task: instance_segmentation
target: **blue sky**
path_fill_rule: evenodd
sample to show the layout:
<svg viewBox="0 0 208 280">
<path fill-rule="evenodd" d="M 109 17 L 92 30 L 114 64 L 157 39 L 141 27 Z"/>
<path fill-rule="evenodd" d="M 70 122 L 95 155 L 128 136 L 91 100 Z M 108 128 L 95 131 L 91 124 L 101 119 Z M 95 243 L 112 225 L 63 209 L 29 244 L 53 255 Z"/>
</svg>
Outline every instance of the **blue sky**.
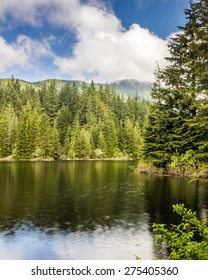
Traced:
<svg viewBox="0 0 208 280">
<path fill-rule="evenodd" d="M 76 79 L 89 81 L 93 79 L 96 82 L 109 82 L 124 79 L 136 79 L 140 81 L 154 81 L 153 72 L 157 61 L 163 68 L 166 64 L 164 57 L 168 55 L 167 44 L 168 37 L 178 31 L 177 26 L 185 24 L 184 9 L 189 7 L 189 0 L 46 0 L 0 0 L 0 78 L 13 76 L 16 78 L 34 81 L 50 78 L 69 79 Z"/>
</svg>

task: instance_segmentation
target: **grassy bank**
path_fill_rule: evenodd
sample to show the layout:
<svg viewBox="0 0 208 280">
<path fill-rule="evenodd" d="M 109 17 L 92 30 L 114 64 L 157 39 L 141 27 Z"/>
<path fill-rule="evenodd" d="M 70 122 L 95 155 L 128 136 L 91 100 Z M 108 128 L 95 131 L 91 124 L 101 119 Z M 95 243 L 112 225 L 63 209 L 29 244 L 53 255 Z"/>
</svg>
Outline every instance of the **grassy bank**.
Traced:
<svg viewBox="0 0 208 280">
<path fill-rule="evenodd" d="M 193 164 L 189 162 L 185 162 L 184 164 L 179 164 L 178 160 L 172 161 L 164 168 L 156 167 L 151 163 L 143 160 L 138 163 L 136 170 L 137 173 L 145 174 L 150 175 L 155 175 L 172 176 L 176 176 L 192 178 L 200 178 L 204 179 L 208 178 L 208 165 L 203 163 L 198 163 L 197 165 L 193 165 Z"/>
</svg>

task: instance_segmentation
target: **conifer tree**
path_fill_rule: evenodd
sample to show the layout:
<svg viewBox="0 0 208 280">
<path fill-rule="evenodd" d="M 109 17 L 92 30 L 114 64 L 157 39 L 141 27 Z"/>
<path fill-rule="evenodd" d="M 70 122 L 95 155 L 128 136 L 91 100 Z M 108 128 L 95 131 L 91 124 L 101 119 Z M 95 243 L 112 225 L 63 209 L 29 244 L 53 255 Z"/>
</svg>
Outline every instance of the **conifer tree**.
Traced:
<svg viewBox="0 0 208 280">
<path fill-rule="evenodd" d="M 72 122 L 72 116 L 68 106 L 63 105 L 59 110 L 57 114 L 57 119 L 56 117 L 57 123 L 57 127 L 59 134 L 60 142 L 62 146 L 64 143 L 67 132 L 68 127 Z"/>
<path fill-rule="evenodd" d="M 77 105 L 79 98 L 79 91 L 75 83 L 71 84 L 68 83 L 62 87 L 59 93 L 58 98 L 58 107 L 59 109 L 63 106 L 67 107 L 70 111 L 73 120 L 75 117 L 77 109 Z"/>
<path fill-rule="evenodd" d="M 79 119 L 79 115 L 77 114 L 72 125 L 73 126 L 68 126 L 67 134 L 65 140 L 65 150 L 67 157 L 71 158 L 75 158 L 76 156 L 76 144 L 77 138 L 79 135 L 81 128 Z"/>
<path fill-rule="evenodd" d="M 208 18 L 207 14 L 208 8 L 208 0 L 201 0 L 196 2 L 190 1 L 190 8 L 185 10 L 186 19 L 187 21 L 184 27 L 180 27 L 180 32 L 171 38 L 169 44 L 169 48 L 170 56 L 166 59 L 170 62 L 166 68 L 162 70 L 158 68 L 156 74 L 156 81 L 152 93 L 153 104 L 150 109 L 148 123 L 146 127 L 144 138 L 144 156 L 158 166 L 166 167 L 172 155 L 179 155 L 183 154 L 192 149 L 197 157 L 201 151 L 204 156 L 208 152 L 206 142 L 208 141 L 206 128 L 204 127 L 207 120 L 206 106 L 207 102 L 207 80 L 208 54 L 207 50 L 208 44 L 207 36 L 208 22 Z"/>
<path fill-rule="evenodd" d="M 12 105 L 16 112 L 19 112 L 21 108 L 22 99 L 21 92 L 21 87 L 20 83 L 18 79 L 14 79 L 13 75 L 12 77 L 8 82 L 6 88 L 6 93 L 5 97 L 7 105 L 9 102 Z"/>
<path fill-rule="evenodd" d="M 112 116 L 108 118 L 107 117 L 104 124 L 103 125 L 102 131 L 104 136 L 105 141 L 107 148 L 107 157 L 113 157 L 117 156 L 118 152 L 118 133 L 117 129 L 116 124 L 113 117 Z"/>
<path fill-rule="evenodd" d="M 76 136 L 76 141 L 74 149 L 75 149 L 75 157 L 82 158 L 92 158 L 93 152 L 93 148 L 91 140 L 91 136 L 89 132 L 84 128 L 83 127 Z"/>
<path fill-rule="evenodd" d="M 13 108 L 11 104 L 8 104 L 5 110 L 1 113 L 0 118 L 0 157 L 5 157 L 11 155 L 14 147 L 16 133 L 17 125 L 17 118 Z"/>
<path fill-rule="evenodd" d="M 28 101 L 26 105 L 23 108 L 23 110 L 21 116 L 20 116 L 17 130 L 16 145 L 15 153 L 15 157 L 19 159 L 29 159 L 33 157 L 33 153 L 35 152 L 36 148 L 37 127 L 36 124 L 37 115 L 34 113 L 31 105 L 29 101 Z"/>
<path fill-rule="evenodd" d="M 98 157 L 102 157 L 103 158 L 107 157 L 108 152 L 107 150 L 107 146 L 104 135 L 102 131 L 100 131 L 98 136 L 98 140 L 97 151 L 96 153 Z"/>
<path fill-rule="evenodd" d="M 37 113 L 38 113 L 36 121 L 37 134 L 36 137 L 36 147 L 35 156 L 37 157 L 46 158 L 50 156 L 50 152 L 51 146 L 50 144 L 52 136 L 51 129 L 50 119 L 48 115 L 39 108 L 37 108 Z"/>
<path fill-rule="evenodd" d="M 124 140 L 123 147 L 124 153 L 132 157 L 133 158 L 138 158 L 140 149 L 141 149 L 141 140 L 140 129 L 138 123 L 134 126 L 131 120 L 127 118 L 125 121 L 124 126 L 124 136 L 123 134 Z"/>
<path fill-rule="evenodd" d="M 60 142 L 59 135 L 56 122 L 54 121 L 53 127 L 52 125 L 50 128 L 49 136 L 50 135 L 51 135 L 50 140 L 49 152 L 49 156 L 53 158 L 54 159 L 59 159 L 59 158 L 61 154 L 61 147 Z"/>
<path fill-rule="evenodd" d="M 53 124 L 54 119 L 56 115 L 58 108 L 58 96 L 56 86 L 56 81 L 54 80 L 53 79 L 48 87 L 47 86 L 45 93 L 44 91 L 43 102 L 43 106 L 47 114 L 50 118 L 51 124 Z"/>
</svg>

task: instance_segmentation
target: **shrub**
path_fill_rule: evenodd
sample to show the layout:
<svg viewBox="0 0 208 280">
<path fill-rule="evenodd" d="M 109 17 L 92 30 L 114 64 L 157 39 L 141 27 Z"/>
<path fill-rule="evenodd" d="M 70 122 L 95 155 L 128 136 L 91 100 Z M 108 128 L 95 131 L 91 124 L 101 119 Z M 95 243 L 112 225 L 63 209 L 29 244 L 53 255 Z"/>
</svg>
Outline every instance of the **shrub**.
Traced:
<svg viewBox="0 0 208 280">
<path fill-rule="evenodd" d="M 172 156 L 170 162 L 167 167 L 168 167 L 168 173 L 173 175 L 182 176 L 188 176 L 192 177 L 196 172 L 198 168 L 199 164 L 199 163 L 195 156 L 193 151 L 192 150 L 188 150 L 185 154 L 179 155 L 181 156 L 177 155 Z"/>
<path fill-rule="evenodd" d="M 159 168 L 155 166 L 150 162 L 145 161 L 141 160 L 140 160 L 137 166 L 136 170 L 138 173 L 152 175 L 160 175 L 165 174 L 165 172 L 163 168 Z"/>
<path fill-rule="evenodd" d="M 185 208 L 183 204 L 177 204 L 173 206 L 173 211 L 181 216 L 181 223 L 178 225 L 172 225 L 168 229 L 167 225 L 159 224 L 153 224 L 153 231 L 156 232 L 155 239 L 155 247 L 157 253 L 165 247 L 167 254 L 167 258 L 171 260 L 208 260 L 208 230 L 207 219 L 200 221 L 197 217 L 197 213 Z"/>
</svg>

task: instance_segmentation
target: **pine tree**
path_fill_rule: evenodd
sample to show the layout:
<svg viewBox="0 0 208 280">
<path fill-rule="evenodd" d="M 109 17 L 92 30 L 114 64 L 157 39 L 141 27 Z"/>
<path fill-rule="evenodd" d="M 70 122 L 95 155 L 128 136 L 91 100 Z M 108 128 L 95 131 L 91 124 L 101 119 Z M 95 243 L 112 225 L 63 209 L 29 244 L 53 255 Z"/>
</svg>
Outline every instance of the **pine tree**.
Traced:
<svg viewBox="0 0 208 280">
<path fill-rule="evenodd" d="M 5 108 L 6 104 L 6 94 L 5 87 L 2 81 L 0 81 L 0 101 L 1 107 L 0 105 L 1 110 L 3 108 Z"/>
<path fill-rule="evenodd" d="M 17 118 L 13 108 L 11 104 L 8 104 L 6 108 L 2 113 L 0 116 L 0 157 L 5 157 L 11 155 L 14 147 L 16 133 L 17 125 Z"/>
<path fill-rule="evenodd" d="M 196 156 L 199 160 L 208 162 L 208 0 L 202 0 L 196 3 L 192 3 L 193 9 L 192 17 L 194 22 L 197 27 L 197 31 L 195 34 L 194 43 L 192 43 L 193 53 L 196 48 L 197 52 L 195 57 L 195 61 L 193 62 L 193 66 L 195 78 L 194 86 L 197 93 L 196 100 L 197 112 L 194 118 L 193 122 L 188 123 L 191 130 L 195 137 L 194 149 L 196 154 Z"/>
<path fill-rule="evenodd" d="M 138 123 L 134 126 L 131 120 L 127 118 L 125 121 L 124 126 L 124 136 L 123 134 L 124 140 L 123 149 L 125 154 L 133 158 L 138 158 L 141 147 L 141 137 L 139 125 Z"/>
<path fill-rule="evenodd" d="M 19 112 L 21 110 L 22 100 L 22 95 L 20 81 L 18 79 L 14 79 L 13 75 L 12 78 L 8 81 L 5 91 L 6 89 L 5 102 L 6 100 L 6 105 L 10 103 L 12 105 L 16 112 Z"/>
<path fill-rule="evenodd" d="M 36 147 L 35 156 L 37 157 L 46 158 L 50 156 L 51 144 L 51 139 L 52 137 L 50 120 L 49 116 L 40 108 L 36 108 L 37 112 L 36 125 L 37 130 L 36 139 Z"/>
<path fill-rule="evenodd" d="M 65 140 L 65 152 L 67 157 L 70 158 L 75 158 L 77 156 L 76 153 L 76 143 L 79 136 L 79 135 L 81 128 L 79 119 L 79 115 L 76 115 L 76 116 L 72 125 L 71 127 L 69 124 L 68 128 L 67 133 Z"/>
<path fill-rule="evenodd" d="M 15 145 L 16 145 L 15 154 L 14 154 L 16 158 L 21 159 L 29 159 L 33 157 L 33 153 L 34 153 L 36 149 L 36 145 L 37 129 L 36 122 L 37 116 L 33 111 L 32 107 L 29 101 L 28 101 L 26 105 L 23 108 L 23 110 L 21 116 L 20 115 L 17 131 L 17 135 Z"/>
<path fill-rule="evenodd" d="M 84 128 L 82 128 L 79 132 L 76 138 L 75 149 L 75 157 L 80 158 L 92 158 L 93 153 L 93 149 L 91 140 L 91 136 L 89 132 L 89 131 Z"/>
<path fill-rule="evenodd" d="M 58 100 L 58 107 L 59 109 L 63 106 L 67 107 L 70 111 L 73 120 L 75 118 L 78 104 L 77 106 L 77 104 L 79 99 L 79 91 L 75 83 L 71 84 L 68 83 L 62 87 L 59 93 Z"/>
<path fill-rule="evenodd" d="M 173 123 L 167 115 L 169 113 L 169 109 L 168 105 L 165 100 L 165 95 L 166 97 L 169 91 L 161 87 L 159 77 L 155 83 L 151 94 L 152 96 L 153 102 L 150 106 L 148 120 L 145 127 L 144 136 L 144 140 L 143 153 L 144 157 L 147 161 L 151 161 L 155 165 L 159 167 L 165 167 L 171 156 L 168 150 L 167 143 L 168 145 L 168 136 L 172 127 Z M 156 75 L 159 76 L 159 69 L 158 68 Z"/>
<path fill-rule="evenodd" d="M 208 7 L 208 0 L 201 0 L 194 3 L 190 0 L 190 8 L 185 10 L 186 19 L 187 21 L 185 26 L 180 28 L 180 32 L 175 35 L 169 42 L 169 46 L 170 56 L 166 59 L 170 62 L 166 68 L 162 70 L 158 68 L 156 75 L 156 81 L 152 93 L 153 103 L 150 108 L 149 117 L 144 136 L 144 157 L 153 162 L 155 165 L 165 167 L 170 160 L 171 156 L 185 154 L 188 150 L 193 150 L 195 154 L 199 156 L 200 150 L 204 156 L 208 151 L 206 143 L 208 139 L 208 134 L 206 128 L 204 127 L 207 122 L 207 115 L 206 111 L 207 101 L 207 81 L 208 51 L 207 53 L 208 43 L 207 37 L 208 19 L 207 15 Z"/>
<path fill-rule="evenodd" d="M 56 122 L 54 120 L 54 123 L 52 127 L 50 127 L 50 134 L 51 136 L 50 141 L 49 152 L 49 156 L 53 158 L 54 159 L 59 159 L 59 158 L 61 154 L 61 147 L 60 142 L 59 135 Z"/>
<path fill-rule="evenodd" d="M 59 109 L 59 110 L 57 114 L 57 119 L 56 117 L 57 123 L 57 127 L 59 134 L 60 142 L 62 146 L 64 143 L 67 132 L 68 127 L 72 122 L 72 116 L 70 111 L 68 107 L 64 105 Z"/>
<path fill-rule="evenodd" d="M 94 145 L 92 137 L 91 132 L 87 124 L 83 125 L 81 125 L 79 111 L 75 118 L 73 123 L 72 126 L 69 125 L 66 136 L 65 141 L 65 150 L 68 158 L 92 158 L 93 156 Z"/>
<path fill-rule="evenodd" d="M 56 81 L 54 80 L 52 80 L 50 84 L 46 89 L 44 93 L 43 100 L 43 106 L 47 114 L 50 118 L 51 124 L 53 124 L 54 119 L 57 113 L 58 107 L 58 96 L 56 86 Z"/>
<path fill-rule="evenodd" d="M 116 157 L 118 154 L 118 132 L 116 124 L 114 120 L 113 115 L 112 115 L 107 118 L 106 119 L 102 126 L 102 130 L 106 144 L 107 148 L 106 155 L 107 153 L 107 157 Z"/>
<path fill-rule="evenodd" d="M 96 153 L 97 157 L 101 157 L 103 158 L 107 157 L 108 152 L 107 151 L 107 146 L 104 135 L 102 131 L 100 131 L 98 137 L 98 141 Z"/>
</svg>

